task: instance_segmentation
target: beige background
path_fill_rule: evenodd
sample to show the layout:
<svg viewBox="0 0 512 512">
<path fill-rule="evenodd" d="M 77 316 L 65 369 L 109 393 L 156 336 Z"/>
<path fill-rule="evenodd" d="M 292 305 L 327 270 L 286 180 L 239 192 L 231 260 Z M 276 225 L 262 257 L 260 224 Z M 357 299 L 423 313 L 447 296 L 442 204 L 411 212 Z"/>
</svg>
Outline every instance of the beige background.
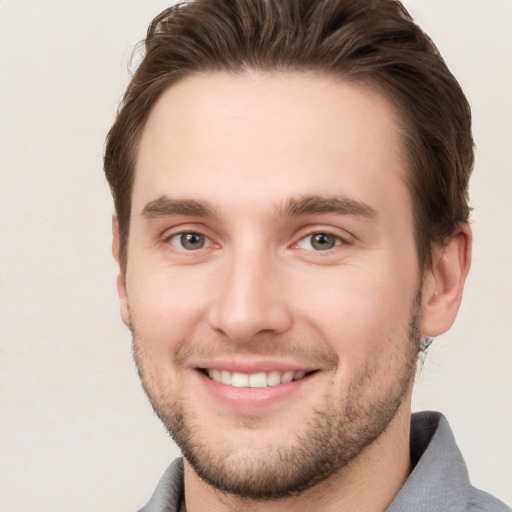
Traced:
<svg viewBox="0 0 512 512">
<path fill-rule="evenodd" d="M 161 473 L 177 452 L 147 404 L 132 364 L 129 335 L 119 320 L 115 288 L 115 268 L 109 253 L 111 201 L 102 173 L 102 145 L 127 80 L 127 63 L 135 42 L 141 39 L 151 18 L 169 3 L 162 0 L 0 0 L 0 463 L 0 509 L 23 511 L 136 511 L 148 497 Z M 472 102 L 478 153 L 472 189 L 475 240 L 474 264 L 460 316 L 453 331 L 435 341 L 415 393 L 415 409 L 439 409 L 449 417 L 475 483 L 512 504 L 512 402 L 510 389 L 512 380 L 512 208 L 511 204 L 512 178 L 512 0 L 410 0 L 405 3 L 437 43 Z"/>
</svg>

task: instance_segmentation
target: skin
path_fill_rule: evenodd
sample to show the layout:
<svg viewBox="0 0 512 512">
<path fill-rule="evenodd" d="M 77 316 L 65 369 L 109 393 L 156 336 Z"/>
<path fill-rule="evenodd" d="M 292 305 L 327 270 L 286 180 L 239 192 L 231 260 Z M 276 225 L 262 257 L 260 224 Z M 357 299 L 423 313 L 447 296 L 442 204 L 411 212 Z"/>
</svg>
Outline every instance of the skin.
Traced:
<svg viewBox="0 0 512 512">
<path fill-rule="evenodd" d="M 445 246 L 435 248 L 433 267 L 421 277 L 414 240 L 412 206 L 405 179 L 407 172 L 396 115 L 388 100 L 370 90 L 323 76 L 293 73 L 269 75 L 252 72 L 236 76 L 225 73 L 194 75 L 169 88 L 156 103 L 144 129 L 139 147 L 133 191 L 126 273 L 118 277 L 122 319 L 132 330 L 138 369 L 153 406 L 185 451 L 185 502 L 188 511 L 255 510 L 385 510 L 410 473 L 409 442 L 410 401 L 419 336 L 436 336 L 449 328 L 457 312 L 470 261 L 471 236 L 468 226 L 458 226 Z M 241 390 L 219 384 L 215 386 L 199 369 L 206 367 L 246 371 L 291 368 L 313 372 L 281 394 L 272 388 Z M 241 496 L 244 481 L 248 488 L 276 482 L 283 488 L 316 456 L 318 468 L 329 467 L 315 485 L 259 499 Z M 198 233 L 204 245 L 195 251 L 183 247 L 182 233 Z M 323 251 L 312 245 L 312 233 L 327 233 L 334 246 Z M 118 228 L 114 218 L 113 254 L 119 262 Z"/>
</svg>

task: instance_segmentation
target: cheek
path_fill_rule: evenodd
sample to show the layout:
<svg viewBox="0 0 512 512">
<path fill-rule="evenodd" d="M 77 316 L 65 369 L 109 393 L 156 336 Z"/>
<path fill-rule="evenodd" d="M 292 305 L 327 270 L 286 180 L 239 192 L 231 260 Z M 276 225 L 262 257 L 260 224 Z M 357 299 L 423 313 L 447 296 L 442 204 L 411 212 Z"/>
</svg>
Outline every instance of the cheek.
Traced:
<svg viewBox="0 0 512 512">
<path fill-rule="evenodd" d="M 355 267 L 350 268 L 346 267 L 327 277 L 302 286 L 302 311 L 304 316 L 342 358 L 359 360 L 377 358 L 384 353 L 388 353 L 400 346 L 407 338 L 414 295 L 414 285 L 413 281 L 404 283 L 392 277 L 395 274 L 381 270 L 370 272 L 364 269 Z"/>
<path fill-rule="evenodd" d="M 205 297 L 204 290 L 199 289 L 197 283 L 160 272 L 136 276 L 128 283 L 128 297 L 133 327 L 137 332 L 142 343 L 151 343 L 152 350 L 160 351 L 173 351 L 177 345 L 192 337 L 200 322 L 199 321 L 205 308 Z"/>
</svg>

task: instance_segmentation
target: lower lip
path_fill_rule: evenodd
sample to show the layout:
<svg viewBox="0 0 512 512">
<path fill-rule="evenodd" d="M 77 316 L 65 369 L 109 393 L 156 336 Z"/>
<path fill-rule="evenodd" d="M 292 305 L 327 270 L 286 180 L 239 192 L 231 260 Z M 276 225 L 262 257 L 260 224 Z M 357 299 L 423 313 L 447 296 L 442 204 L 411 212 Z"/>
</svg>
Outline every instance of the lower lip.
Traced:
<svg viewBox="0 0 512 512">
<path fill-rule="evenodd" d="M 262 409 L 270 407 L 292 397 L 300 392 L 304 386 L 308 384 L 317 374 L 317 372 L 310 374 L 299 380 L 281 384 L 259 388 L 241 387 L 235 387 L 217 382 L 211 379 L 201 372 L 196 371 L 200 378 L 208 393 L 217 400 L 226 405 L 240 409 Z"/>
</svg>

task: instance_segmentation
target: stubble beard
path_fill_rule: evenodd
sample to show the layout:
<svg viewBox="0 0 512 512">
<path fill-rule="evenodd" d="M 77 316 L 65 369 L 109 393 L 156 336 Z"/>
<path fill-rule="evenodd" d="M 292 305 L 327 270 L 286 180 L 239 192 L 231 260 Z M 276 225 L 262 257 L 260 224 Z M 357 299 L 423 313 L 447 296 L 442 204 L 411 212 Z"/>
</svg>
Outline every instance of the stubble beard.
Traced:
<svg viewBox="0 0 512 512">
<path fill-rule="evenodd" d="M 292 442 L 283 441 L 282 445 L 272 450 L 243 452 L 245 447 L 236 445 L 236 438 L 230 446 L 212 445 L 204 439 L 204 434 L 212 425 L 201 425 L 190 405 L 181 397 L 162 390 L 156 391 L 153 377 L 143 364 L 144 356 L 135 328 L 133 334 L 134 355 L 141 381 L 153 408 L 193 469 L 200 478 L 218 491 L 246 499 L 259 500 L 273 500 L 297 495 L 324 481 L 345 467 L 385 432 L 409 394 L 413 383 L 420 342 L 419 322 L 421 314 L 421 297 L 419 293 L 415 300 L 410 322 L 408 350 L 400 372 L 385 392 L 369 401 L 367 391 L 378 369 L 368 366 L 350 386 L 349 392 L 340 405 L 333 393 L 326 393 L 321 402 L 322 406 L 314 409 L 311 419 L 305 423 Z"/>
</svg>

